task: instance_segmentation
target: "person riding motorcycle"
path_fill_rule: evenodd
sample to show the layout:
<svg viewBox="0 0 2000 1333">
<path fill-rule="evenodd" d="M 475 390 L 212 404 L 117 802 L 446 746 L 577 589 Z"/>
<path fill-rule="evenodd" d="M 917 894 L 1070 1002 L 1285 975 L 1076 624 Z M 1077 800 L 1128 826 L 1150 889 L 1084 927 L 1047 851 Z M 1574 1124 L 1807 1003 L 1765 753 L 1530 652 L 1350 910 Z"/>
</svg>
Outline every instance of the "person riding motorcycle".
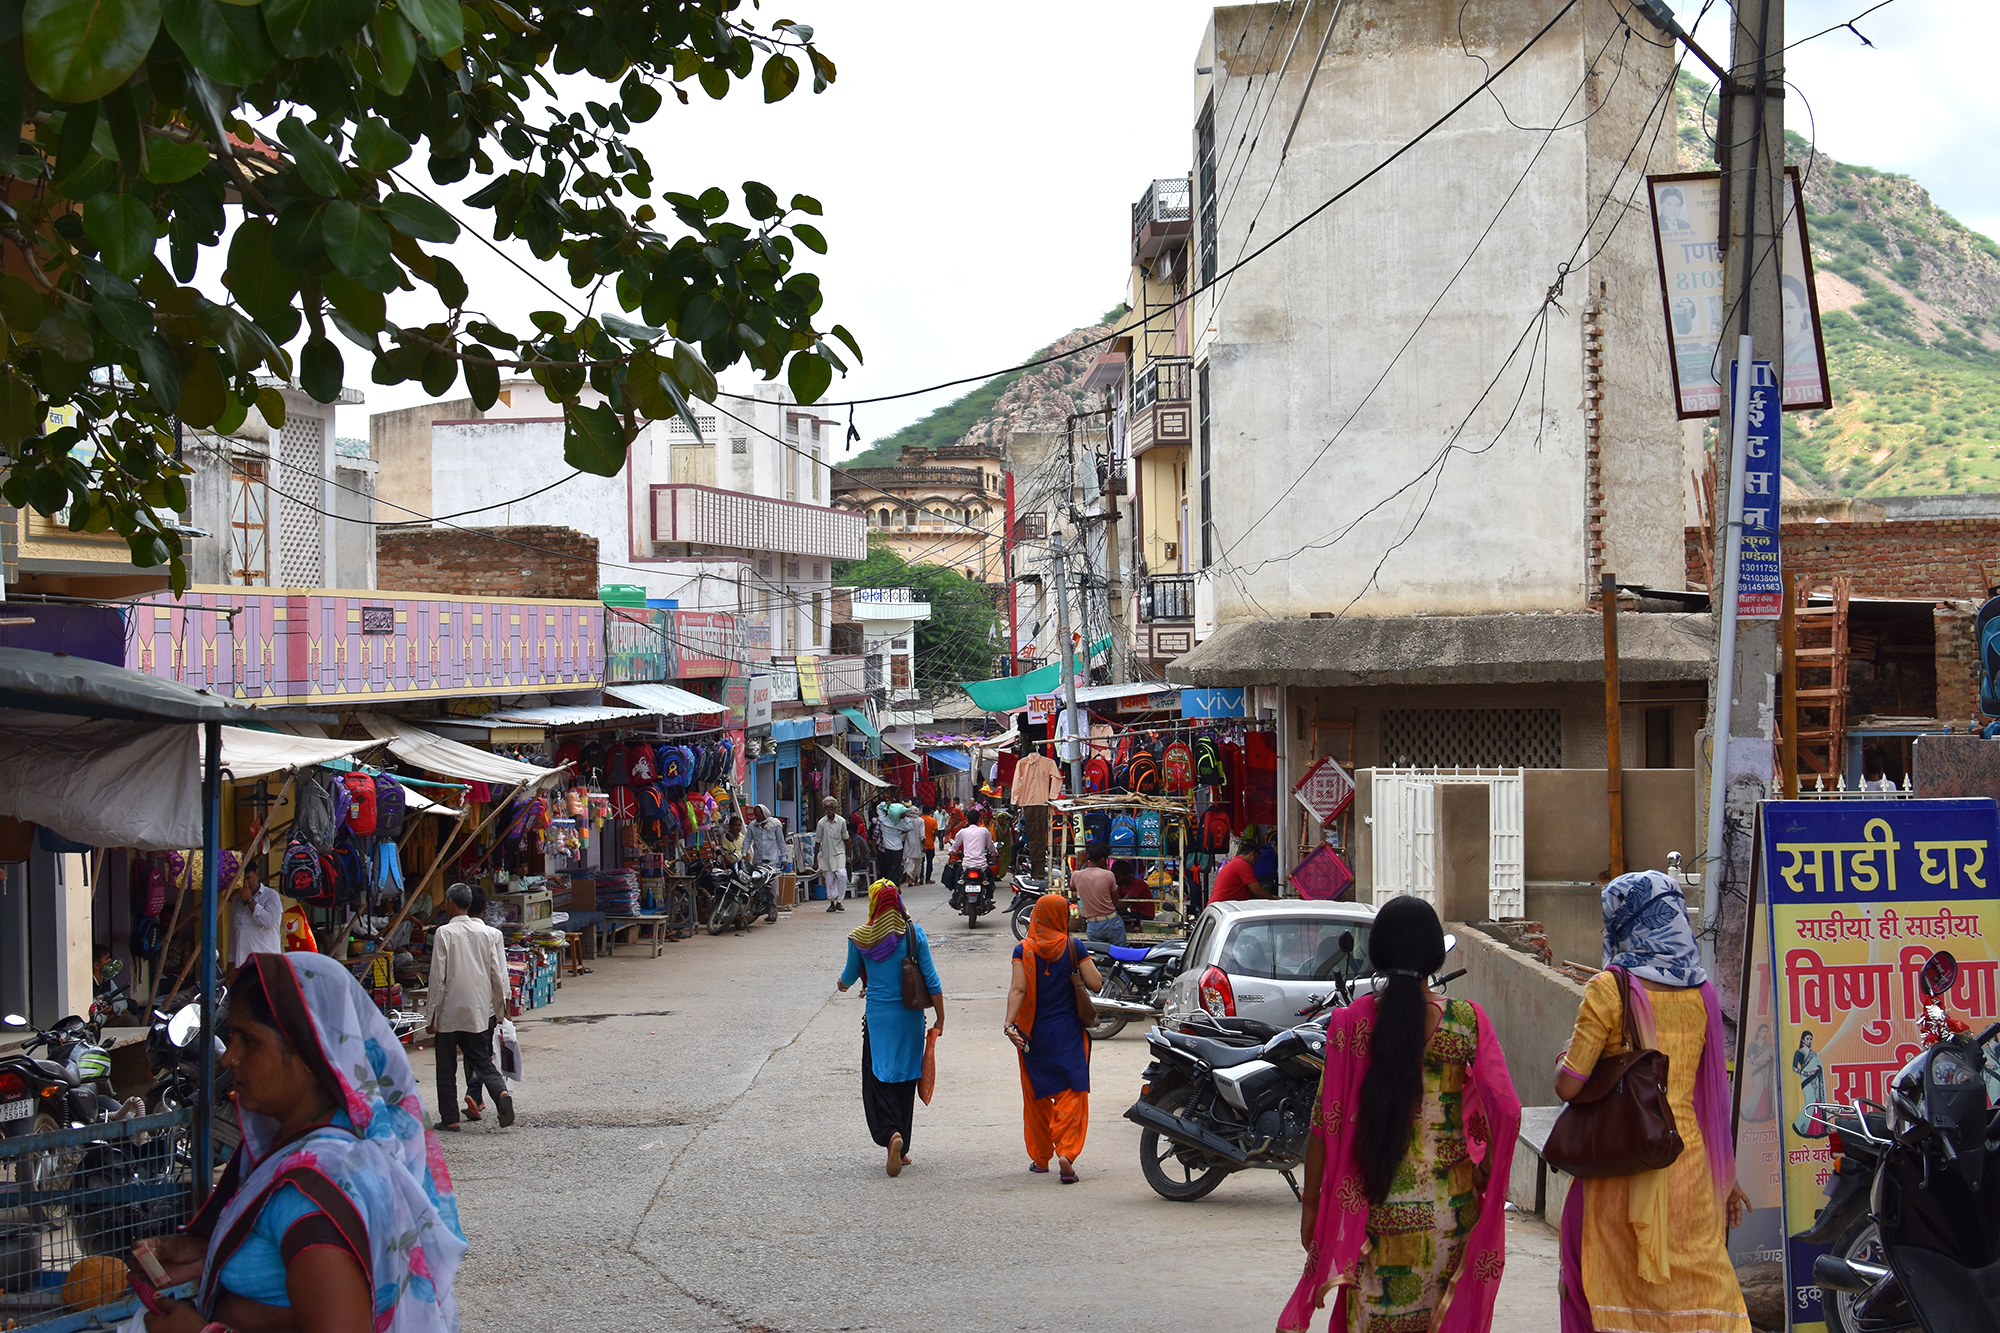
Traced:
<svg viewBox="0 0 2000 1333">
<path fill-rule="evenodd" d="M 984 805 L 975 805 L 970 812 L 971 821 L 953 836 L 947 848 L 948 861 L 947 872 L 954 892 L 961 886 L 968 871 L 979 871 L 983 879 L 988 876 L 996 848 L 994 836 L 988 825 L 989 813 Z"/>
</svg>

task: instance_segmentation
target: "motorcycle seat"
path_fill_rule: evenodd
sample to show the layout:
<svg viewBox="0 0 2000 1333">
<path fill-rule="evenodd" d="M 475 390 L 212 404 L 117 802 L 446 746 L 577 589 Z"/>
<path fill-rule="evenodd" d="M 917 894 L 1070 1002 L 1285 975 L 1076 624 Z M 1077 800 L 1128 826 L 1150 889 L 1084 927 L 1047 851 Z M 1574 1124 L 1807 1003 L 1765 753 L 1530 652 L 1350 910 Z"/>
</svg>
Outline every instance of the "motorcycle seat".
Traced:
<svg viewBox="0 0 2000 1333">
<path fill-rule="evenodd" d="M 1261 1058 L 1262 1046 L 1239 1046 L 1182 1033 L 1167 1033 L 1167 1038 L 1171 1044 L 1200 1058 L 1212 1068 L 1227 1068 L 1247 1063 Z"/>
<path fill-rule="evenodd" d="M 1077 942 L 1085 952 L 1099 956 L 1106 956 L 1114 960 L 1124 962 L 1143 962 L 1148 960 L 1152 950 L 1149 946 L 1137 948 L 1113 945 L 1100 941 L 1080 938 Z"/>
</svg>

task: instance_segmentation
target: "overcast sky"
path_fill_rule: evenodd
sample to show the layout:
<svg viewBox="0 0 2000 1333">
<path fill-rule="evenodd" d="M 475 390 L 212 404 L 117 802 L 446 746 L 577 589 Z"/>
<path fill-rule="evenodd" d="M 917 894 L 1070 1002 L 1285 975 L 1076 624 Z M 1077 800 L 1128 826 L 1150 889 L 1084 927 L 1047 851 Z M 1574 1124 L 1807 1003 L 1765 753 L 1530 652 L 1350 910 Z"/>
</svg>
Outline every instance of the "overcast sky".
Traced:
<svg viewBox="0 0 2000 1333">
<path fill-rule="evenodd" d="M 739 187 L 746 178 L 821 199 L 830 253 L 809 266 L 822 277 L 827 321 L 844 323 L 861 341 L 868 363 L 828 391 L 828 399 L 875 396 L 1006 367 L 1120 301 L 1127 272 L 1129 208 L 1152 177 L 1185 175 L 1190 165 L 1193 60 L 1211 6 L 1181 0 L 1020 0 L 999 10 L 937 6 L 919 11 L 883 0 L 794 0 L 763 13 L 812 23 L 840 78 L 824 96 L 803 89 L 775 107 L 761 104 L 753 81 L 720 103 L 668 104 L 639 138 L 666 188 Z M 1949 0 L 1897 0 L 1858 23 L 1875 50 L 1843 30 L 1787 53 L 1787 76 L 1806 96 L 1787 105 L 1787 125 L 1806 133 L 1809 101 L 1822 148 L 1840 159 L 1916 176 L 1960 221 L 2000 236 L 2000 181 L 1992 146 L 2000 141 L 2000 84 L 1988 66 L 2000 40 L 2000 5 Z M 555 301 L 468 236 L 450 250 L 492 313 L 518 321 Z M 367 356 L 350 350 L 348 383 L 368 395 L 366 407 L 342 409 L 341 434 L 366 435 L 366 414 L 424 401 L 421 387 L 369 384 Z M 857 410 L 864 445 L 964 392 L 956 389 Z M 1790 0 L 1789 41 L 1854 17 L 1874 0 Z M 1727 24 L 1711 14 L 1696 37 L 1725 59 Z M 556 289 L 574 296 L 560 269 L 515 252 Z M 724 387 L 744 390 L 754 379 L 741 365 L 723 373 Z M 1686 22 L 1701 6 L 1675 0 Z"/>
</svg>

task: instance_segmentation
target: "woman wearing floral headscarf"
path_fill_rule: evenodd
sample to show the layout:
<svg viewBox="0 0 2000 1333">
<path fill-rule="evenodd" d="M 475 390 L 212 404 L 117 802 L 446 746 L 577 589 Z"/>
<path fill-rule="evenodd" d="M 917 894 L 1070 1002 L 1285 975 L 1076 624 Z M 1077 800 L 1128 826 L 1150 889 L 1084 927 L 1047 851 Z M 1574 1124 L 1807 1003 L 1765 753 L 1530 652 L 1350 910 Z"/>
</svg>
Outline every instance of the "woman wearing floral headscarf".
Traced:
<svg viewBox="0 0 2000 1333">
<path fill-rule="evenodd" d="M 1600 1058 L 1624 1051 L 1620 973 L 1625 981 L 1640 1042 L 1668 1056 L 1668 1096 L 1684 1148 L 1669 1167 L 1632 1176 L 1582 1180 L 1571 1189 L 1561 1222 L 1561 1333 L 1595 1333 L 1600 1329 L 1672 1329 L 1679 1333 L 1749 1333 L 1751 1325 L 1725 1245 L 1724 1221 L 1737 1226 L 1748 1203 L 1736 1181 L 1720 1008 L 1703 966 L 1678 883 L 1657 871 L 1617 876 L 1602 889 L 1605 969 L 1588 983 L 1573 1035 L 1557 1069 L 1556 1094 L 1567 1103 L 1582 1090 Z"/>
<path fill-rule="evenodd" d="M 905 1008 L 902 1001 L 902 967 L 905 956 L 914 958 L 922 974 L 936 1019 L 934 1031 L 941 1037 L 944 1023 L 942 987 L 923 929 L 907 917 L 896 885 L 884 877 L 869 887 L 869 920 L 848 935 L 847 962 L 837 985 L 842 992 L 862 979 L 865 997 L 862 1063 L 864 1109 L 872 1139 L 887 1151 L 887 1175 L 900 1175 L 912 1134 L 915 1098 L 924 1063 L 926 1040 L 923 1010 Z"/>
<path fill-rule="evenodd" d="M 173 1284 L 198 1279 L 196 1301 L 162 1300 L 163 1312 L 135 1316 L 123 1333 L 180 1333 L 295 1328 L 304 1333 L 454 1333 L 459 1326 L 452 1282 L 466 1245 L 437 1139 L 425 1129 L 416 1082 L 396 1036 L 353 976 L 337 960 L 309 954 L 256 954 L 247 959 L 230 994 L 223 1066 L 232 1072 L 244 1137 L 215 1192 L 183 1232 L 139 1242 L 134 1254 L 151 1251 Z"/>
</svg>

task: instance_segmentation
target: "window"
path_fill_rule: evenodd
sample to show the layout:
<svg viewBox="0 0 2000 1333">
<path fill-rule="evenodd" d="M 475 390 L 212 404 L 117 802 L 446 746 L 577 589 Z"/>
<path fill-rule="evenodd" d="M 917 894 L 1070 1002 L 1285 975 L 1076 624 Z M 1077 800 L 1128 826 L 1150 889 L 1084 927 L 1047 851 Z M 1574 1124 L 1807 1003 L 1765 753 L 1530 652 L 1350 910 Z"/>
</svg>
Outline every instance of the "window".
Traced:
<svg viewBox="0 0 2000 1333">
<path fill-rule="evenodd" d="M 267 463 L 260 459 L 233 459 L 231 465 L 230 541 L 227 578 L 231 584 L 264 585 L 269 582 L 269 537 Z"/>
<path fill-rule="evenodd" d="M 747 455 L 749 441 L 746 435 L 731 436 L 730 443 L 732 455 Z"/>
<path fill-rule="evenodd" d="M 811 498 L 815 503 L 821 500 L 821 454 L 816 448 L 812 453 L 810 458 L 811 480 Z M 817 438 L 818 430 L 815 426 L 815 437 Z"/>
<path fill-rule="evenodd" d="M 1197 177 L 1200 216 L 1199 233 L 1201 284 L 1206 285 L 1215 281 L 1217 266 L 1216 156 L 1214 106 L 1212 99 L 1204 108 L 1197 125 Z"/>
<path fill-rule="evenodd" d="M 911 527 L 917 526 L 919 518 L 918 511 L 914 509 L 906 511 L 906 517 L 907 525 Z"/>
<path fill-rule="evenodd" d="M 823 562 L 818 561 L 814 561 L 812 565 L 812 577 L 815 581 L 824 577 L 824 567 Z"/>
<path fill-rule="evenodd" d="M 1673 768 L 1673 729 L 1674 711 L 1671 707 L 1647 708 L 1644 715 L 1645 747 L 1645 767 L 1650 768 Z"/>
<path fill-rule="evenodd" d="M 1241 924 L 1227 941 L 1217 965 L 1233 976 L 1292 981 L 1327 981 L 1339 976 L 1355 977 L 1370 971 L 1365 950 L 1369 928 L 1362 924 L 1319 916 L 1258 919 Z M 1352 949 L 1342 950 L 1342 935 L 1352 934 Z"/>
<path fill-rule="evenodd" d="M 785 434 L 788 439 L 796 441 L 799 437 L 799 419 L 797 415 L 786 414 Z"/>
<path fill-rule="evenodd" d="M 890 523 L 890 512 L 887 508 L 883 508 L 878 511 L 878 522 L 880 527 L 887 527 Z"/>
<path fill-rule="evenodd" d="M 1384 762 L 1399 767 L 1559 768 L 1563 766 L 1562 721 L 1559 709 L 1414 709 L 1384 711 L 1380 716 L 1381 737 L 1379 754 Z"/>
<path fill-rule="evenodd" d="M 1209 568 L 1213 558 L 1213 532 L 1211 502 L 1211 458 L 1212 454 L 1209 381 L 1209 364 L 1204 362 L 1197 372 L 1198 388 L 1199 508 L 1198 518 L 1200 533 L 1200 567 Z"/>
<path fill-rule="evenodd" d="M 910 657 L 904 653 L 893 653 L 890 658 L 891 689 L 907 689 L 911 687 Z"/>
<path fill-rule="evenodd" d="M 797 580 L 799 576 L 799 562 L 795 559 L 788 559 L 785 563 L 785 577 L 789 580 Z"/>
</svg>

